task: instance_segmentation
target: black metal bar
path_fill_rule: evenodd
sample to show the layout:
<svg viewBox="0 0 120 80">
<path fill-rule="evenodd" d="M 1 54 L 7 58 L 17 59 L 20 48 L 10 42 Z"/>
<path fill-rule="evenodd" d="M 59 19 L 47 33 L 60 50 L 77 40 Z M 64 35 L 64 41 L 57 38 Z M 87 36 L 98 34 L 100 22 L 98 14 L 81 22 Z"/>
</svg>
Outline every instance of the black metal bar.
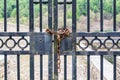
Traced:
<svg viewBox="0 0 120 80">
<path fill-rule="evenodd" d="M 34 31 L 34 11 L 33 4 L 33 0 L 29 0 L 29 24 L 30 28 L 29 26 L 29 31 L 32 32 Z"/>
<path fill-rule="evenodd" d="M 49 29 L 52 29 L 52 0 L 48 0 L 49 4 L 48 2 L 48 21 Z"/>
<path fill-rule="evenodd" d="M 17 32 L 19 32 L 19 0 L 16 0 L 16 18 L 17 28 Z M 17 54 L 17 80 L 20 80 L 20 56 L 21 55 Z"/>
<path fill-rule="evenodd" d="M 6 33 L 7 29 L 7 2 L 8 1 L 4 0 L 4 30 Z"/>
<path fill-rule="evenodd" d="M 116 55 L 113 55 L 114 62 L 113 67 L 113 80 L 116 80 Z"/>
<path fill-rule="evenodd" d="M 19 0 L 16 0 L 16 16 L 17 14 L 16 18 L 17 28 L 17 33 L 19 30 Z"/>
<path fill-rule="evenodd" d="M 42 32 L 42 0 L 40 0 L 40 32 Z"/>
<path fill-rule="evenodd" d="M 72 32 L 75 33 L 76 31 L 76 0 L 72 0 Z"/>
<path fill-rule="evenodd" d="M 100 74 L 100 80 L 103 80 L 103 55 L 101 55 L 100 58 L 100 71 L 101 69 Z"/>
<path fill-rule="evenodd" d="M 30 80 L 34 80 L 34 54 L 32 52 L 30 55 Z"/>
<path fill-rule="evenodd" d="M 93 33 L 83 33 L 85 32 L 81 33 L 82 32 L 78 33 L 80 32 L 76 33 L 76 37 L 80 37 L 84 36 L 85 37 L 96 37 L 94 36 L 103 37 L 109 37 L 107 36 L 114 37 L 119 37 L 120 35 L 120 33 L 118 32 L 113 32 L 103 33 L 105 32 L 101 33 L 95 33 L 97 32 Z"/>
<path fill-rule="evenodd" d="M 40 55 L 40 80 L 43 80 L 43 57 L 44 56 Z"/>
<path fill-rule="evenodd" d="M 108 32 L 104 33 L 104 32 L 99 33 L 95 32 L 91 33 L 87 32 L 76 32 L 78 33 L 74 33 L 75 35 L 74 36 L 77 37 L 83 37 L 81 36 L 90 37 L 96 37 L 94 36 L 103 37 L 109 37 L 107 36 L 116 37 L 120 37 L 120 32 Z M 39 32 L 41 33 L 35 32 L 34 33 L 28 32 L 0 32 L 0 36 L 31 36 L 33 34 L 42 34 L 40 35 L 44 34 L 42 35 L 49 35 L 47 33 L 41 32 L 43 33 Z M 70 35 L 71 36 L 73 36 L 73 34 L 72 32 Z"/>
<path fill-rule="evenodd" d="M 75 51 L 72 55 L 72 80 L 76 80 L 77 77 L 76 72 L 76 64 L 77 66 L 76 62 L 76 58 Z"/>
<path fill-rule="evenodd" d="M 103 32 L 103 0 L 100 0 L 100 31 Z"/>
<path fill-rule="evenodd" d="M 120 51 L 76 51 L 76 55 L 120 55 Z M 10 55 L 18 55 L 16 54 L 23 55 L 29 55 L 30 53 L 30 51 L 0 51 L 0 55 L 5 55 L 3 54 Z M 73 51 L 64 51 L 66 52 L 61 52 L 61 55 L 72 55 L 73 53 Z M 37 54 L 39 53 L 33 53 L 36 55 L 48 55 L 50 53 L 44 53 L 44 54 L 41 52 L 42 53 Z"/>
<path fill-rule="evenodd" d="M 7 5 L 5 4 L 7 4 L 6 1 L 7 0 L 4 0 L 4 30 L 6 33 L 7 29 Z M 4 80 L 7 80 L 7 55 L 5 53 L 4 58 L 4 77 L 5 75 Z"/>
<path fill-rule="evenodd" d="M 66 0 L 64 0 L 64 28 L 66 28 L 66 9 L 67 11 L 66 6 Z"/>
<path fill-rule="evenodd" d="M 66 1 L 66 4 L 72 4 L 72 0 L 71 2 Z M 60 5 L 65 3 L 63 2 L 58 2 L 59 5 L 60 3 Z"/>
<path fill-rule="evenodd" d="M 77 50 L 76 55 L 120 55 L 120 51 L 78 51 Z M 67 55 L 72 55 L 72 52 L 67 52 L 69 53 L 63 53 Z M 61 54 L 63 55 L 62 52 Z"/>
<path fill-rule="evenodd" d="M 46 1 L 43 2 L 42 0 L 42 4 L 48 4 L 48 1 L 50 0 Z M 34 4 L 39 4 L 41 2 L 37 1 L 39 2 L 34 2 Z"/>
<path fill-rule="evenodd" d="M 33 0 L 29 0 L 29 27 L 30 25 L 29 30 L 30 32 L 34 32 L 34 14 L 33 10 L 34 12 L 33 4 Z M 30 53 L 30 80 L 34 80 L 34 53 Z"/>
<path fill-rule="evenodd" d="M 64 55 L 64 80 L 67 80 L 67 55 Z"/>
<path fill-rule="evenodd" d="M 54 50 L 54 80 L 58 80 L 58 72 L 57 59 L 58 58 L 57 53 L 57 36 L 55 34 L 54 39 L 54 47 L 55 45 Z M 59 0 L 54 0 L 54 31 L 57 31 L 58 27 L 58 3 L 57 5 L 58 1 Z"/>
<path fill-rule="evenodd" d="M 5 53 L 4 58 L 4 80 L 7 80 L 7 55 Z"/>
<path fill-rule="evenodd" d="M 17 58 L 17 80 L 20 80 L 20 55 L 18 53 Z"/>
<path fill-rule="evenodd" d="M 90 0 L 87 0 L 87 32 L 90 32 Z"/>
<path fill-rule="evenodd" d="M 50 46 L 50 54 L 48 55 L 48 59 L 49 61 L 48 61 L 48 65 L 49 67 L 48 67 L 48 75 L 49 77 L 48 80 L 52 80 L 52 78 L 53 76 L 52 76 L 53 75 L 53 56 L 52 56 L 52 45 Z M 50 30 L 51 29 L 52 30 L 52 0 L 48 0 L 48 25 Z M 50 37 L 51 42 L 52 42 L 52 36 Z M 52 43 L 51 43 L 52 44 Z"/>
<path fill-rule="evenodd" d="M 87 55 L 87 80 L 90 80 L 90 55 Z"/>
<path fill-rule="evenodd" d="M 68 56 L 64 55 L 64 80 L 67 80 L 67 57 Z M 64 0 L 64 28 L 68 27 L 66 25 L 66 11 L 67 13 L 66 4 L 67 4 L 66 0 Z M 64 47 L 65 45 L 65 49 L 66 47 L 66 40 L 64 44 L 65 44 Z"/>
<path fill-rule="evenodd" d="M 43 80 L 43 65 L 42 67 L 43 63 L 43 57 L 44 56 L 40 55 L 40 80 Z M 40 32 L 42 32 L 42 0 L 40 0 Z"/>
<path fill-rule="evenodd" d="M 58 0 L 54 0 L 54 30 L 57 31 L 58 25 L 58 5 L 57 4 Z"/>
<path fill-rule="evenodd" d="M 116 31 L 116 0 L 113 0 L 113 30 Z"/>
<path fill-rule="evenodd" d="M 35 33 L 29 32 L 0 32 L 0 36 L 30 36 L 34 34 L 35 36 L 35 34 L 38 35 L 38 34 L 43 35 L 49 35 L 47 33 L 41 32 L 43 33 L 39 32 L 33 32 Z"/>
<path fill-rule="evenodd" d="M 42 4 L 48 4 L 49 2 L 48 1 L 50 0 L 42 2 Z M 70 1 L 68 2 L 67 0 L 66 4 L 72 4 L 72 1 Z M 61 5 L 65 3 L 63 2 L 58 2 L 57 4 Z M 35 4 L 39 4 L 39 2 L 34 2 Z"/>
<path fill-rule="evenodd" d="M 72 41 L 73 45 L 73 49 L 74 51 L 72 55 L 72 80 L 76 80 L 77 77 L 76 72 L 76 61 L 77 63 L 76 58 L 76 39 L 75 35 L 76 31 L 76 0 L 72 0 L 72 25 L 73 39 L 73 43 Z"/>
</svg>

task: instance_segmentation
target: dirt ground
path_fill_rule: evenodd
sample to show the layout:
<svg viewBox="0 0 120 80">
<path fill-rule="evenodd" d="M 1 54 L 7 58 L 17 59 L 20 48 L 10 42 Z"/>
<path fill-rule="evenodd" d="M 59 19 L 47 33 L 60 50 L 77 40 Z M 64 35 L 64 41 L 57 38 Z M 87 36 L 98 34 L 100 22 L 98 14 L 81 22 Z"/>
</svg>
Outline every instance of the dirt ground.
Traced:
<svg viewBox="0 0 120 80">
<path fill-rule="evenodd" d="M 23 80 L 30 80 L 29 75 L 30 71 L 29 62 L 29 57 L 28 55 L 26 56 L 20 56 L 20 79 Z M 77 59 L 77 72 L 78 70 L 77 75 L 77 80 L 86 80 L 87 73 L 86 72 L 86 68 L 87 64 L 86 66 L 86 61 L 85 57 L 82 57 L 78 56 Z M 8 61 L 8 80 L 17 80 L 17 66 L 16 57 L 15 55 L 13 56 L 9 56 Z M 48 56 L 43 56 L 43 80 L 48 80 Z M 39 65 L 40 61 L 39 63 L 40 58 L 37 54 L 35 57 L 35 66 L 34 64 L 35 68 L 35 72 L 34 70 L 35 74 L 35 80 L 40 80 L 39 76 L 40 74 L 40 63 Z M 69 56 L 67 58 L 67 74 L 68 72 L 67 76 L 68 76 L 67 80 L 73 80 L 71 79 L 72 77 L 72 58 L 73 57 Z M 59 80 L 64 80 L 64 65 L 63 67 L 64 63 L 63 65 L 64 60 L 62 55 L 61 58 L 61 72 L 59 74 Z M 2 61 L 0 61 L 0 75 L 1 73 L 0 78 L 0 80 L 4 80 L 4 74 L 3 76 L 4 72 L 4 62 Z"/>
</svg>

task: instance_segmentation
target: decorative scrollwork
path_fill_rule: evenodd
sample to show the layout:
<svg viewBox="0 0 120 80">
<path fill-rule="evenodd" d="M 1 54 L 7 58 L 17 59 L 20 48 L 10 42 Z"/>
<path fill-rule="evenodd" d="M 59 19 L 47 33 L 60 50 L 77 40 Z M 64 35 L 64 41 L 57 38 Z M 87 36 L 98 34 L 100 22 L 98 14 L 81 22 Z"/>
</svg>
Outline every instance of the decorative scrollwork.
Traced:
<svg viewBox="0 0 120 80">
<path fill-rule="evenodd" d="M 14 40 L 11 36 L 10 38 L 8 38 L 5 42 L 6 47 L 11 50 L 16 46 L 16 43 L 15 38 Z"/>
<path fill-rule="evenodd" d="M 3 38 L 2 36 L 0 39 L 0 47 L 2 50 L 6 50 L 7 49 L 11 50 L 16 49 L 14 50 L 18 49 L 17 50 L 22 50 L 26 49 L 29 45 L 31 43 L 28 42 L 28 38 L 27 40 L 24 36 L 20 37 L 22 38 L 9 36 L 9 38 L 5 37 Z M 4 45 L 5 47 L 6 48 L 3 47 Z M 18 48 L 18 47 L 19 47 L 20 48 Z"/>
<path fill-rule="evenodd" d="M 28 47 L 28 43 L 29 44 L 27 40 L 28 39 L 26 39 L 23 37 L 19 39 L 17 43 L 19 48 L 21 48 L 23 50 Z M 23 45 L 23 43 L 24 43 L 24 44 Z"/>
<path fill-rule="evenodd" d="M 91 37 L 87 37 L 87 39 L 84 35 L 82 38 L 81 36 L 79 40 L 78 41 L 77 45 L 78 45 L 80 49 L 85 50 L 96 50 L 94 51 L 102 50 L 108 50 L 108 51 L 112 50 L 113 51 L 117 49 L 118 51 L 120 48 L 120 41 L 119 37 L 112 37 L 108 36 L 104 37 L 93 36 L 93 38 Z"/>
<path fill-rule="evenodd" d="M 86 50 L 84 49 L 88 48 L 89 44 L 89 41 L 84 37 L 78 41 L 79 46 L 82 50 Z"/>
<path fill-rule="evenodd" d="M 112 38 L 108 37 L 109 38 L 105 39 L 104 43 L 103 43 L 105 48 L 109 50 L 113 48 L 115 44 L 114 40 Z"/>
<path fill-rule="evenodd" d="M 0 40 L 0 48 L 2 48 L 4 44 L 3 40 L 1 38 Z"/>
<path fill-rule="evenodd" d="M 120 39 L 118 39 L 116 43 L 117 47 L 120 48 Z"/>
<path fill-rule="evenodd" d="M 97 49 L 101 48 L 102 44 L 102 42 L 99 38 L 95 37 L 96 38 L 91 41 L 91 45 L 94 50 L 99 50 Z"/>
</svg>

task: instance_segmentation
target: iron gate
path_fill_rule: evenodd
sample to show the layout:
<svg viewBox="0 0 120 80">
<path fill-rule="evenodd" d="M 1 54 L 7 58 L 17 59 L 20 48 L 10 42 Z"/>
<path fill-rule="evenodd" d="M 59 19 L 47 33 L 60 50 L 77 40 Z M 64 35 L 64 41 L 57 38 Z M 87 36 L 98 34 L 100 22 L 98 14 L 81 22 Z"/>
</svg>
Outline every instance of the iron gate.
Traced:
<svg viewBox="0 0 120 80">
<path fill-rule="evenodd" d="M 4 80 L 9 80 L 7 77 L 7 56 L 10 55 L 17 55 L 17 80 L 20 80 L 20 55 L 30 55 L 30 80 L 34 80 L 34 55 L 40 55 L 40 79 L 43 80 L 43 70 L 42 72 L 43 66 L 42 67 L 43 61 L 43 55 L 48 55 L 48 79 L 51 80 L 58 80 L 58 74 L 57 57 L 58 59 L 57 52 L 57 37 L 58 36 L 54 35 L 54 39 L 52 38 L 53 36 L 47 33 L 41 31 L 43 30 L 42 25 L 43 27 L 42 20 L 42 6 L 44 5 L 48 5 L 48 28 L 52 30 L 57 31 L 59 27 L 58 26 L 58 5 L 64 5 L 64 24 L 63 28 L 67 28 L 66 19 L 66 5 L 71 5 L 72 7 L 72 28 L 71 32 L 70 37 L 66 38 L 62 41 L 61 46 L 60 55 L 64 55 L 64 80 L 67 80 L 67 55 L 72 55 L 72 80 L 76 80 L 77 78 L 76 72 L 77 74 L 76 65 L 77 61 L 76 59 L 77 55 L 86 55 L 87 57 L 87 80 L 90 80 L 90 55 L 100 55 L 100 80 L 103 80 L 103 56 L 106 55 L 113 55 L 114 61 L 113 66 L 114 64 L 113 72 L 114 70 L 113 75 L 114 75 L 113 79 L 116 80 L 116 56 L 119 55 L 120 51 L 119 52 L 120 47 L 119 42 L 120 44 L 120 33 L 116 31 L 116 0 L 113 0 L 113 5 L 114 3 L 113 10 L 113 31 L 111 32 L 105 33 L 103 27 L 103 0 L 100 0 L 100 32 L 90 32 L 90 0 L 87 0 L 87 31 L 85 32 L 76 32 L 77 28 L 76 19 L 76 0 L 69 1 L 65 0 L 62 2 L 56 1 L 58 0 L 53 0 L 43 1 L 41 0 L 37 2 L 32 0 L 29 0 L 29 32 L 20 32 L 19 17 L 20 14 L 19 9 L 19 0 L 16 0 L 16 21 L 17 25 L 16 30 L 18 32 L 8 32 L 6 31 L 10 28 L 8 27 L 7 26 L 7 0 L 4 0 L 4 32 L 0 32 L 0 38 L 1 46 L 0 55 L 4 55 L 4 76 L 5 76 Z M 40 23 L 39 32 L 34 32 L 34 3 L 36 4 L 40 4 Z M 22 40 L 26 42 L 26 45 L 22 46 L 21 47 L 20 43 Z M 13 45 L 8 45 L 8 41 L 13 41 Z M 3 37 L 9 37 L 4 42 Z M 13 49 L 17 46 L 20 48 L 17 50 Z M 78 52 L 76 49 L 77 45 L 80 49 Z M 13 38 L 18 37 L 20 38 L 17 40 Z M 4 51 L 3 47 L 6 46 L 7 50 L 5 49 Z M 108 46 L 109 41 L 112 44 Z M 100 49 L 104 47 L 105 51 Z M 88 48 L 92 48 L 92 50 L 87 50 Z M 97 41 L 97 45 L 95 45 L 96 40 Z M 115 49 L 114 51 L 114 47 L 118 49 L 117 50 Z M 54 50 L 53 52 L 52 50 L 54 46 Z M 26 48 L 29 47 L 27 51 Z M 54 45 L 51 44 L 54 42 Z M 53 54 L 52 54 L 54 52 L 54 57 Z M 28 39 L 25 38 L 28 37 Z"/>
</svg>

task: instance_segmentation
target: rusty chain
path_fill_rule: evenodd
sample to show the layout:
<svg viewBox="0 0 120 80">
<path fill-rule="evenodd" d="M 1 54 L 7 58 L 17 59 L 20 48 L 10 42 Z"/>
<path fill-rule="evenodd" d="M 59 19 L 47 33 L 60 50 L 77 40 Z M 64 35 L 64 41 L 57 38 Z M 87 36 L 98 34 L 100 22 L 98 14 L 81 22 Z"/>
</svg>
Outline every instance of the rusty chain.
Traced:
<svg viewBox="0 0 120 80">
<path fill-rule="evenodd" d="M 60 29 L 59 28 L 57 32 L 56 32 L 49 29 L 46 29 L 46 32 L 52 35 L 52 34 L 57 35 L 57 61 L 58 73 L 62 72 L 61 71 L 60 64 L 61 64 L 60 55 L 60 44 L 62 40 L 70 35 L 70 31 L 66 28 L 67 29 L 61 28 Z"/>
</svg>

